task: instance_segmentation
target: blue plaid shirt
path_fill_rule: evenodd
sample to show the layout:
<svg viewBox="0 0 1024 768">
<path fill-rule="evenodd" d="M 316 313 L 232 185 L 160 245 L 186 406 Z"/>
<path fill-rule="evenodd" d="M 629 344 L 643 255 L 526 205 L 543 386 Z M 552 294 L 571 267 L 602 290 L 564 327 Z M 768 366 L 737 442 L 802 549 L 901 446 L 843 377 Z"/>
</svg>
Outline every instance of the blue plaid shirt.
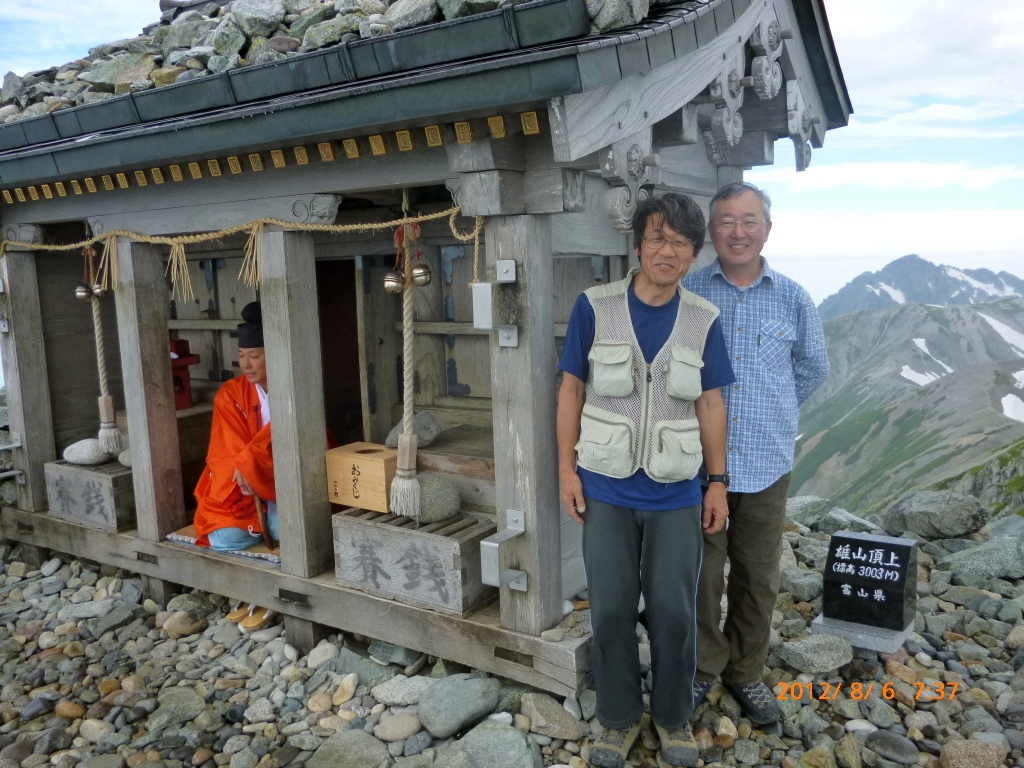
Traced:
<svg viewBox="0 0 1024 768">
<path fill-rule="evenodd" d="M 829 369 L 821 320 L 810 296 L 794 281 L 772 270 L 763 258 L 761 276 L 747 289 L 740 289 L 726 279 L 718 261 L 684 278 L 682 283 L 685 288 L 715 304 L 721 311 L 720 318 L 736 379 L 735 383 L 722 389 L 728 417 L 727 465 L 731 478 L 730 492 L 752 493 L 764 490 L 792 469 L 800 406 L 824 380 Z"/>
</svg>

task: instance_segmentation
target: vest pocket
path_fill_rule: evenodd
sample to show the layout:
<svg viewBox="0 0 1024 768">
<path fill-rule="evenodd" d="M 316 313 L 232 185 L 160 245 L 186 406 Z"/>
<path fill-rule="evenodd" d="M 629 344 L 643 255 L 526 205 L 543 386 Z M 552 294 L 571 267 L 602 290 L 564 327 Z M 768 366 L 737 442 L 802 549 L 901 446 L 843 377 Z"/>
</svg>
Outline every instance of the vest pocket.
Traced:
<svg viewBox="0 0 1024 768">
<path fill-rule="evenodd" d="M 668 367 L 668 374 L 666 386 L 667 392 L 671 397 L 692 401 L 701 395 L 702 391 L 701 372 L 703 361 L 698 351 L 681 345 L 673 345 Z"/>
<path fill-rule="evenodd" d="M 581 420 L 580 438 L 575 447 L 579 465 L 586 469 L 608 476 L 620 478 L 628 477 L 632 473 L 633 461 L 632 453 L 633 437 L 633 424 L 628 418 L 584 405 Z"/>
<path fill-rule="evenodd" d="M 648 473 L 654 480 L 661 482 L 676 482 L 694 478 L 703 460 L 700 440 L 699 425 L 697 419 L 656 422 L 654 426 L 654 437 Z"/>
<path fill-rule="evenodd" d="M 633 371 L 633 346 L 627 342 L 595 342 L 592 346 L 588 357 L 590 362 L 594 390 L 598 395 L 605 396 L 624 397 L 632 394 L 634 388 Z"/>
</svg>

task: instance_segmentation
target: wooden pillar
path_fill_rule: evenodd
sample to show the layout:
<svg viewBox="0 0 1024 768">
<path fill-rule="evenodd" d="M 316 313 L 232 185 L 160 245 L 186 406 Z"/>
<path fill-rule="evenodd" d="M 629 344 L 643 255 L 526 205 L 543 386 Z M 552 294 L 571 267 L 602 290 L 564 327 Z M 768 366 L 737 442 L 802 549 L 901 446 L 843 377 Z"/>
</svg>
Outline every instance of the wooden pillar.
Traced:
<svg viewBox="0 0 1024 768">
<path fill-rule="evenodd" d="M 278 513 L 280 518 L 282 569 L 285 573 L 305 578 L 313 577 L 333 566 L 333 546 L 325 464 L 326 434 L 321 349 L 313 239 L 311 234 L 271 230 L 264 233 L 264 259 L 262 269 L 261 296 L 271 412 Z"/>
<path fill-rule="evenodd" d="M 117 238 L 119 281 L 114 288 L 125 397 L 132 454 L 132 469 L 139 537 L 149 541 L 161 541 L 170 533 L 188 525 L 190 520 L 184 507 L 177 423 L 168 339 L 169 300 L 160 253 L 157 245 L 133 242 L 126 238 Z"/>
<path fill-rule="evenodd" d="M 172 582 L 150 576 L 142 575 L 143 592 L 146 598 L 152 599 L 156 603 L 162 606 L 166 606 L 173 596 L 182 592 L 181 586 Z"/>
<path fill-rule="evenodd" d="M 555 420 L 556 402 L 555 382 L 556 362 L 553 327 L 553 272 L 550 217 L 543 215 L 489 217 L 486 224 L 486 263 L 491 276 L 497 260 L 514 259 L 517 263 L 517 284 L 495 286 L 495 325 L 518 325 L 518 347 L 499 347 L 498 333 L 491 334 L 491 365 L 497 513 L 500 529 L 505 527 L 506 510 L 517 510 L 525 513 L 525 534 L 503 545 L 501 567 L 526 571 L 529 587 L 525 593 L 505 588 L 500 593 L 501 626 L 537 636 L 562 618 L 560 528 Z"/>
<path fill-rule="evenodd" d="M 323 624 L 285 614 L 284 618 L 286 641 L 298 650 L 301 655 L 306 655 L 322 641 L 335 631 Z"/>
<path fill-rule="evenodd" d="M 36 253 L 8 247 L 5 254 L 1 272 L 4 285 L 2 304 L 7 330 L 0 334 L 0 348 L 2 352 L 2 368 L 6 384 L 11 434 L 20 433 L 22 448 L 11 451 L 13 468 L 23 472 L 25 482 L 18 484 L 17 507 L 27 511 L 39 511 L 48 507 L 43 464 L 56 458 L 55 445 L 36 268 Z"/>
</svg>

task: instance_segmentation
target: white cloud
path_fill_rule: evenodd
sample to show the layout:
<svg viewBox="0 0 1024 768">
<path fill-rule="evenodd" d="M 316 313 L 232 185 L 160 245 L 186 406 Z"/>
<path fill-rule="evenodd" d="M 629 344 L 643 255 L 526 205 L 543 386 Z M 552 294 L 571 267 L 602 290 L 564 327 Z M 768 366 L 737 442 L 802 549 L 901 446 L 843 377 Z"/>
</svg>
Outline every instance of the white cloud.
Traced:
<svg viewBox="0 0 1024 768">
<path fill-rule="evenodd" d="M 0 0 L 0 77 L 6 71 L 14 71 L 18 74 L 64 64 L 87 53 L 90 48 L 102 43 L 137 36 L 145 25 L 158 21 L 160 14 L 158 0 L 65 0 L 56 4 L 21 0 Z"/>
<path fill-rule="evenodd" d="M 838 188 L 850 191 L 850 186 L 880 189 L 934 189 L 944 187 L 975 190 L 988 189 L 1001 182 L 1024 180 L 1024 165 L 1006 165 L 983 167 L 972 167 L 966 163 L 888 162 L 852 162 L 812 166 L 802 173 L 795 173 L 789 168 L 778 166 L 757 171 L 757 182 L 769 185 L 787 185 L 792 192 Z"/>
</svg>

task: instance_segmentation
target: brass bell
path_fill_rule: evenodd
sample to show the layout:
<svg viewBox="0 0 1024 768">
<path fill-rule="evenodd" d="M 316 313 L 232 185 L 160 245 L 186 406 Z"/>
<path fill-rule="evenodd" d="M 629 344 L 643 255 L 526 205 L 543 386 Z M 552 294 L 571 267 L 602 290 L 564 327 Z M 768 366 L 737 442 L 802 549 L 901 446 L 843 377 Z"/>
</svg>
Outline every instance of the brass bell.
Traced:
<svg viewBox="0 0 1024 768">
<path fill-rule="evenodd" d="M 75 296 L 78 300 L 83 302 L 90 301 L 93 296 L 92 289 L 87 284 L 81 284 L 75 288 Z"/>
<path fill-rule="evenodd" d="M 101 283 L 97 282 L 91 286 L 91 290 L 92 296 L 95 296 L 97 298 L 103 298 L 108 295 L 108 291 Z"/>
<path fill-rule="evenodd" d="M 384 288 L 386 292 L 394 294 L 401 294 L 404 288 L 405 280 L 403 273 L 394 270 L 389 270 L 384 277 Z"/>
<path fill-rule="evenodd" d="M 432 272 L 429 266 L 424 264 L 418 264 L 412 268 L 412 279 L 415 286 L 428 286 L 432 281 Z"/>
</svg>

